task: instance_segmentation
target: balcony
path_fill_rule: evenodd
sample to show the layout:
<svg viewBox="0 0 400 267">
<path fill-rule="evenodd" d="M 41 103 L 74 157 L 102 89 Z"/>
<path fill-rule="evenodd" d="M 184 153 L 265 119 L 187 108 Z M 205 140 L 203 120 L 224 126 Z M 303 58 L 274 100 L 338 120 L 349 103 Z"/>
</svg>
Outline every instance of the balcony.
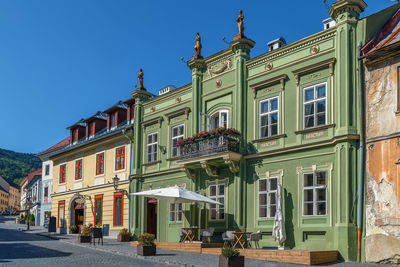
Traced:
<svg viewBox="0 0 400 267">
<path fill-rule="evenodd" d="M 193 137 L 181 140 L 179 140 L 178 145 L 180 152 L 180 157 L 179 164 L 184 167 L 188 176 L 193 176 L 193 170 L 203 167 L 209 176 L 218 176 L 218 170 L 225 165 L 234 173 L 239 171 L 238 162 L 242 156 L 239 152 L 240 138 L 240 133 L 233 129 L 218 128 L 209 132 L 202 132 L 197 134 Z"/>
</svg>

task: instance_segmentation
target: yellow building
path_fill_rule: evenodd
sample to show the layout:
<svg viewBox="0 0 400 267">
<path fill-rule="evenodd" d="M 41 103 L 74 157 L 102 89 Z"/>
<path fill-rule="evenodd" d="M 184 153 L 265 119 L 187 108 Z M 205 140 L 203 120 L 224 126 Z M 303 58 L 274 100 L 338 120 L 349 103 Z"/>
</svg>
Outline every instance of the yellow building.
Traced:
<svg viewBox="0 0 400 267">
<path fill-rule="evenodd" d="M 132 140 L 131 103 L 119 103 L 103 113 L 99 112 L 86 120 L 82 120 L 68 128 L 71 132 L 71 144 L 51 154 L 50 159 L 54 162 L 53 173 L 53 182 L 51 214 L 57 218 L 57 228 L 60 233 L 65 233 L 71 225 L 81 226 L 91 224 L 99 228 L 108 223 L 110 236 L 116 236 L 122 228 L 128 228 L 129 212 L 129 202 L 128 198 L 130 167 L 130 148 Z M 113 179 L 116 175 L 119 179 L 119 185 L 116 190 L 113 185 Z"/>
<path fill-rule="evenodd" d="M 2 187 L 0 185 L 0 211 L 2 212 L 9 211 L 8 204 L 9 193 Z"/>
<path fill-rule="evenodd" d="M 9 207 L 11 207 L 13 211 L 20 210 L 20 193 L 19 189 L 11 185 L 9 187 L 9 198 L 8 203 Z"/>
</svg>

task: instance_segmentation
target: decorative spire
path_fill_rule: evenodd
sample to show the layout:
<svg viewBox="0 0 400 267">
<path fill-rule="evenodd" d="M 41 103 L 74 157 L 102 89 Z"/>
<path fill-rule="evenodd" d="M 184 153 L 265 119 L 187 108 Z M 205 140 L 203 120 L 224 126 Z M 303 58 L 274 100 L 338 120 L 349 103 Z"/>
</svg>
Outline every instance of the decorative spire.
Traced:
<svg viewBox="0 0 400 267">
<path fill-rule="evenodd" d="M 202 59 L 203 57 L 201 55 L 201 51 L 202 47 L 200 34 L 198 32 L 196 35 L 196 42 L 194 47 L 195 53 L 195 55 L 191 58 L 194 59 Z"/>
</svg>

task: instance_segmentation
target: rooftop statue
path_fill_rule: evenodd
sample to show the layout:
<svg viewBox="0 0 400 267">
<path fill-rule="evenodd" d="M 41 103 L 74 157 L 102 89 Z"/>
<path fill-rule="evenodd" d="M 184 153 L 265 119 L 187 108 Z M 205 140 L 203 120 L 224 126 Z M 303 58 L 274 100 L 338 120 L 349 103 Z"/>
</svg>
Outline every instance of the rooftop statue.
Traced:
<svg viewBox="0 0 400 267">
<path fill-rule="evenodd" d="M 236 20 L 238 25 L 238 31 L 239 33 L 234 37 L 234 41 L 235 40 L 243 38 L 247 38 L 244 35 L 244 22 L 243 24 L 244 16 L 242 10 L 239 10 L 239 14 Z"/>
<path fill-rule="evenodd" d="M 143 71 L 141 68 L 138 76 L 139 88 L 137 89 L 141 90 L 145 90 L 145 89 L 143 85 Z"/>
<path fill-rule="evenodd" d="M 196 42 L 194 47 L 195 53 L 195 54 L 192 58 L 196 59 L 200 59 L 202 58 L 201 53 L 202 46 L 201 43 L 201 38 L 199 33 L 197 33 L 196 36 Z"/>
</svg>

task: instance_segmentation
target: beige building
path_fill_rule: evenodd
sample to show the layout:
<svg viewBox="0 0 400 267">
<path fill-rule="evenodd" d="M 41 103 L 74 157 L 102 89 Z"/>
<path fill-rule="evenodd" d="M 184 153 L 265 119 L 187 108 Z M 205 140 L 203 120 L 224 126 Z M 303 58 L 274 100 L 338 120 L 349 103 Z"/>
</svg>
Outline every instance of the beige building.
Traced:
<svg viewBox="0 0 400 267">
<path fill-rule="evenodd" d="M 8 198 L 9 194 L 8 193 L 4 188 L 0 186 L 0 211 L 3 212 L 8 211 Z"/>
<path fill-rule="evenodd" d="M 8 205 L 14 210 L 20 210 L 20 193 L 19 189 L 11 185 L 10 184 L 9 191 L 9 201 Z"/>
<path fill-rule="evenodd" d="M 103 113 L 99 112 L 88 119 L 82 120 L 68 128 L 71 132 L 72 143 L 50 154 L 49 158 L 53 161 L 53 182 L 51 214 L 57 218 L 57 228 L 60 233 L 65 233 L 71 225 L 81 226 L 91 224 L 99 228 L 108 223 L 110 230 L 108 234 L 115 237 L 122 228 L 128 228 L 129 204 L 128 198 L 130 167 L 130 148 L 132 137 L 132 125 L 129 118 L 130 108 L 129 104 L 119 103 Z M 119 187 L 115 189 L 113 183 L 113 179 L 116 175 L 119 180 Z"/>
</svg>

